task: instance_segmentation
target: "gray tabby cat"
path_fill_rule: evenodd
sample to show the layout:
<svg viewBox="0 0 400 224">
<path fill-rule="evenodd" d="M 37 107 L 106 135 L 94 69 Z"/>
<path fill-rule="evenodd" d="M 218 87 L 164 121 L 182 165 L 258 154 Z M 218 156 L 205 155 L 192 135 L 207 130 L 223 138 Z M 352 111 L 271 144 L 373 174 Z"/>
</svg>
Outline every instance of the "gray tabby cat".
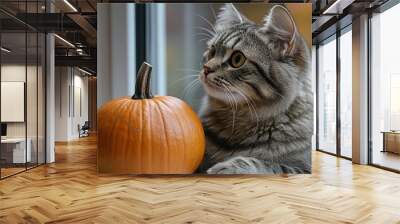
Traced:
<svg viewBox="0 0 400 224">
<path fill-rule="evenodd" d="M 207 94 L 202 105 L 201 116 L 207 140 L 206 153 L 205 158 L 198 171 L 213 174 L 269 174 L 292 173 L 311 173 L 311 140 L 313 129 L 313 97 L 312 93 L 309 67 L 310 57 L 309 48 L 298 32 L 293 19 L 287 9 L 282 6 L 274 6 L 266 17 L 263 25 L 257 25 L 240 14 L 232 4 L 227 4 L 221 10 L 216 21 L 214 37 L 208 41 L 208 48 L 204 55 L 204 64 L 200 77 Z"/>
</svg>

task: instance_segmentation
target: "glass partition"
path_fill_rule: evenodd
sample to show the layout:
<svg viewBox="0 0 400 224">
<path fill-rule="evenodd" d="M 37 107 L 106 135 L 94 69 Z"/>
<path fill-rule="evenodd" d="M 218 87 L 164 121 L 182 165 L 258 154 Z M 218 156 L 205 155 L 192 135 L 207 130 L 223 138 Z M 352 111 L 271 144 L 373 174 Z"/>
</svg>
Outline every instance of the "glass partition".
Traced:
<svg viewBox="0 0 400 224">
<path fill-rule="evenodd" d="M 46 57 L 45 46 L 46 42 L 44 34 L 32 27 L 18 20 L 7 14 L 0 12 L 0 45 L 1 49 L 0 60 L 0 88 L 1 92 L 0 103 L 1 138 L 0 151 L 0 178 L 4 178 L 37 166 L 37 165 L 45 163 L 45 61 Z M 15 9 L 19 13 L 37 13 L 43 11 L 43 1 L 25 2 L 20 1 Z M 12 3 L 1 2 L 0 6 L 10 7 Z"/>
<path fill-rule="evenodd" d="M 25 103 L 27 86 L 26 85 L 27 71 L 26 60 L 27 62 L 26 41 L 26 32 L 18 33 L 1 33 L 1 45 L 2 49 L 1 64 L 1 118 L 2 129 L 1 150 L 1 175 L 4 177 L 26 170 L 26 162 L 30 162 L 30 151 L 26 149 L 27 145 L 26 136 L 27 132 Z"/>
</svg>

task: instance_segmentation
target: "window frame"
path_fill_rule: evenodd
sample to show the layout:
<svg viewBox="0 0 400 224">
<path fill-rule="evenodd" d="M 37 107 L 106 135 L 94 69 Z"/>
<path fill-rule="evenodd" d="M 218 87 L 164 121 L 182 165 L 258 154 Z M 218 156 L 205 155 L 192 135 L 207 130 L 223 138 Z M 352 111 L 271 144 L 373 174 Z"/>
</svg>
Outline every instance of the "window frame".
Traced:
<svg viewBox="0 0 400 224">
<path fill-rule="evenodd" d="M 340 109 L 341 100 L 340 98 L 341 74 L 340 59 L 341 61 L 340 50 L 340 37 L 348 32 L 352 32 L 352 23 L 349 24 L 342 28 L 338 30 L 333 34 L 315 44 L 316 46 L 316 64 L 315 73 L 316 87 L 315 91 L 316 95 L 316 151 L 322 152 L 331 155 L 348 160 L 352 160 L 352 158 L 342 155 L 341 150 L 341 121 L 340 114 L 341 110 Z M 320 95 L 319 90 L 319 65 L 320 63 L 319 52 L 318 52 L 321 44 L 330 42 L 331 41 L 336 41 L 336 102 L 336 152 L 334 153 L 330 152 L 319 147 L 320 146 L 319 141 L 319 132 L 320 134 L 319 127 L 319 108 L 320 110 L 319 99 Z"/>
</svg>

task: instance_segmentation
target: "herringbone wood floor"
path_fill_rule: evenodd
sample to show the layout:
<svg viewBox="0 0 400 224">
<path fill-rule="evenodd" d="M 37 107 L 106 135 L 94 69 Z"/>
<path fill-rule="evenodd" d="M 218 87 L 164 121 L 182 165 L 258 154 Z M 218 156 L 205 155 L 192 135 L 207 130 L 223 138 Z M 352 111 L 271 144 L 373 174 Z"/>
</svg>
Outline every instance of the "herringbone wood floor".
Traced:
<svg viewBox="0 0 400 224">
<path fill-rule="evenodd" d="M 313 154 L 313 174 L 286 177 L 268 176 L 207 177 L 203 176 L 191 177 L 145 177 L 98 175 L 96 171 L 96 153 L 95 138 L 91 137 L 80 141 L 57 145 L 57 163 L 40 167 L 7 179 L 0 181 L 0 223 L 173 223 L 381 223 L 400 223 L 400 175 L 375 168 L 366 166 L 353 165 L 348 161 L 317 152 Z"/>
</svg>

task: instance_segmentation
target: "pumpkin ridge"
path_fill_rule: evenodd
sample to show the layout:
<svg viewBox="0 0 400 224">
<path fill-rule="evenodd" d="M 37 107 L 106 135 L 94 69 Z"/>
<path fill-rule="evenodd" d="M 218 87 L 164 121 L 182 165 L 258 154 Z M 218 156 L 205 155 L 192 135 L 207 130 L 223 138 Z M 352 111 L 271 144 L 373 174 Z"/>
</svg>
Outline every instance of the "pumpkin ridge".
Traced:
<svg viewBox="0 0 400 224">
<path fill-rule="evenodd" d="M 163 167 L 164 167 L 166 163 L 166 167 L 167 165 L 166 170 L 170 171 L 169 162 L 169 156 L 170 158 L 169 151 L 169 145 L 168 138 L 166 132 L 167 131 L 165 119 L 162 113 L 161 114 L 160 103 L 161 105 L 161 100 L 154 98 L 154 99 L 157 103 L 156 102 L 157 108 L 156 106 L 159 115 L 161 118 L 163 130 L 162 132 L 164 133 L 164 138 L 166 141 L 167 147 L 167 151 L 166 149 L 168 161 L 165 163 L 164 161 Z"/>
<path fill-rule="evenodd" d="M 131 100 L 130 98 L 128 104 L 129 110 L 126 110 L 129 112 L 128 119 L 126 122 L 127 127 L 128 125 L 128 130 L 126 134 L 127 136 L 126 147 L 124 151 L 124 155 L 123 160 L 125 164 L 132 161 L 127 158 L 133 158 L 133 167 L 129 168 L 129 170 L 133 170 L 135 172 L 140 169 L 140 165 L 137 163 L 135 163 L 136 155 L 137 150 L 135 150 L 137 145 L 140 144 L 141 138 L 140 139 L 140 134 L 133 134 L 139 132 L 141 127 L 137 123 L 132 121 L 133 115 L 140 114 L 139 108 L 138 106 L 139 102 L 132 102 L 132 98 Z M 137 159 L 138 162 L 141 159 Z"/>
<path fill-rule="evenodd" d="M 122 104 L 120 105 L 112 111 L 113 119 L 111 130 L 110 128 L 106 129 L 107 131 L 112 130 L 114 130 L 116 123 L 117 122 L 115 122 L 118 116 L 115 116 L 115 113 L 119 113 L 121 109 L 126 105 Z M 111 141 L 107 142 L 110 144 L 108 145 L 106 143 L 105 147 L 102 147 L 102 152 L 104 153 L 108 153 L 112 154 L 109 156 L 113 157 L 113 152 L 111 151 L 110 153 L 108 149 L 112 149 L 113 148 L 108 146 L 111 145 L 112 146 L 114 142 L 114 140 L 115 139 L 111 138 Z M 115 104 L 110 104 L 112 105 L 104 105 L 101 109 L 100 111 L 102 111 L 109 106 L 113 105 Z M 105 139 L 101 138 L 100 137 L 100 141 L 102 141 Z M 104 113 L 108 113 L 107 111 Z M 119 102 L 119 99 L 118 101 L 115 102 Z M 98 156 L 99 158 L 101 157 L 99 156 Z M 99 154 L 99 149 L 98 152 Z M 103 114 L 102 116 L 104 116 Z M 100 145 L 102 145 L 101 143 Z M 107 152 L 104 152 L 105 151 Z"/>
<path fill-rule="evenodd" d="M 197 114 L 193 114 L 194 118 L 198 120 L 199 123 L 194 127 L 199 130 L 196 131 L 197 135 L 197 139 L 205 139 L 205 136 L 204 131 L 202 127 L 201 121 L 197 116 Z M 198 158 L 196 162 L 196 167 L 198 167 L 201 163 L 204 158 L 205 148 L 205 142 L 201 142 L 203 143 L 202 146 L 197 148 L 197 150 L 199 153 L 200 151 L 203 156 Z"/>
<path fill-rule="evenodd" d="M 160 99 L 160 103 L 164 105 L 166 110 L 168 110 L 169 114 L 170 114 L 175 117 L 175 121 L 176 119 L 176 117 L 175 112 L 174 114 L 172 110 L 171 112 L 170 106 L 167 104 L 168 98 L 162 98 L 164 99 Z M 175 138 L 174 141 L 175 139 L 175 145 L 177 149 L 181 147 L 177 147 L 180 146 L 178 142 L 177 142 Z M 175 136 L 177 135 L 176 128 L 172 128 L 173 131 Z M 169 157 L 168 158 L 169 163 L 171 160 L 171 158 Z M 170 155 L 170 154 L 168 151 L 168 156 L 171 156 Z M 174 165 L 174 169 L 176 168 L 175 166 L 177 165 Z M 181 127 L 180 124 L 179 126 Z"/>
<path fill-rule="evenodd" d="M 148 120 L 149 129 L 145 132 L 149 132 L 150 139 L 151 137 L 152 139 L 152 135 L 153 129 L 149 127 L 153 127 L 152 126 L 152 103 L 154 102 L 150 101 L 147 101 L 146 99 L 146 103 L 150 104 L 148 105 L 150 106 L 146 107 L 148 110 L 148 116 L 147 114 Z M 148 163 L 149 162 L 148 164 L 152 164 L 154 163 L 152 156 L 153 154 L 153 147 L 152 140 L 149 141 Z M 153 171 L 153 167 L 152 165 L 148 167 L 151 174 Z"/>
<path fill-rule="evenodd" d="M 151 115 L 152 108 L 151 110 L 151 103 L 152 102 L 145 99 L 143 100 L 145 104 L 144 109 L 146 110 L 145 114 L 147 119 L 146 120 L 146 127 L 145 131 L 146 139 L 152 139 L 152 131 Z M 146 163 L 145 166 L 146 164 L 145 172 L 147 173 L 151 173 L 152 167 L 152 144 L 152 140 L 148 140 L 150 141 L 146 141 L 147 145 L 145 153 L 146 153 L 146 160 L 145 158 Z"/>
<path fill-rule="evenodd" d="M 191 134 L 198 132 L 196 130 L 197 128 L 195 124 L 188 118 L 191 118 L 192 117 L 194 112 L 192 110 L 188 105 L 180 103 L 181 107 L 180 106 L 181 113 L 185 113 L 189 115 L 190 116 L 185 116 L 185 119 L 186 123 L 191 125 L 190 135 Z M 192 145 L 193 143 L 193 139 L 190 138 L 190 141 L 188 141 L 188 138 L 184 138 L 186 139 L 184 140 L 189 142 L 186 144 Z M 191 165 L 196 167 L 198 166 L 197 161 L 196 162 L 191 164 Z M 191 147 L 197 149 L 198 151 L 199 146 L 195 145 L 191 146 Z M 198 137 L 198 136 L 199 135 L 195 136 Z"/>
<path fill-rule="evenodd" d="M 180 129 L 181 134 L 182 132 L 183 138 L 183 149 L 182 153 L 183 157 L 181 165 L 182 170 L 184 170 L 184 163 L 186 156 L 185 157 L 186 151 L 186 134 L 182 125 L 181 121 L 182 117 L 184 117 L 186 116 L 178 117 L 176 113 L 173 113 L 176 118 L 175 120 L 176 120 L 179 125 Z M 172 102 L 173 105 L 175 105 L 177 106 L 173 108 L 179 108 L 181 111 L 181 105 L 179 105 L 175 104 L 175 98 L 167 98 L 166 102 Z"/>
<path fill-rule="evenodd" d="M 142 100 L 138 101 L 140 102 L 140 108 L 139 106 L 140 110 L 140 119 L 139 117 L 140 124 L 139 126 L 141 130 L 140 131 L 140 138 L 139 142 L 142 146 L 143 138 L 144 127 L 143 125 L 144 121 L 143 123 L 143 104 Z M 139 159 L 139 166 L 140 170 L 143 170 L 143 166 L 141 156 L 142 158 L 142 152 L 141 150 L 137 150 L 139 155 L 138 157 Z"/>
<path fill-rule="evenodd" d="M 130 144 L 131 142 L 131 128 L 132 124 L 131 123 L 131 119 L 133 112 L 133 111 L 135 108 L 136 104 L 132 103 L 130 103 L 129 106 L 130 107 L 128 120 L 127 125 L 128 125 L 127 142 L 128 146 L 132 144 Z M 125 157 L 123 158 L 129 158 L 130 154 L 131 154 L 131 150 L 125 150 Z"/>
<path fill-rule="evenodd" d="M 181 113 L 188 113 L 188 111 L 190 111 L 190 115 L 196 117 L 194 118 L 198 119 L 197 115 L 195 113 L 191 108 L 191 107 L 184 103 L 178 98 L 174 98 L 176 99 L 168 99 L 174 106 L 175 104 L 175 108 L 179 108 Z M 198 128 L 194 123 L 189 120 L 188 120 L 186 116 L 182 116 L 188 124 L 191 124 L 192 130 L 192 132 L 197 132 L 196 129 Z M 197 166 L 199 165 L 203 158 L 200 159 L 193 165 Z M 195 147 L 196 149 L 200 149 L 202 147 Z M 184 142 L 186 142 L 187 138 L 184 138 Z M 198 134 L 197 137 L 200 137 Z M 191 141 L 190 143 L 192 143 Z M 192 147 L 194 147 L 193 145 Z"/>
<path fill-rule="evenodd" d="M 120 145 L 121 142 L 115 142 L 115 135 L 119 134 L 119 131 L 115 131 L 115 128 L 119 125 L 123 124 L 124 122 L 120 116 L 117 116 L 117 118 L 112 129 L 109 130 L 112 130 L 111 137 L 113 139 L 112 144 L 113 142 L 112 146 L 118 146 L 123 148 L 125 148 Z M 120 161 L 120 155 L 116 154 L 116 150 L 112 150 L 111 155 L 112 158 L 114 158 L 114 162 L 113 160 L 112 166 L 118 166 Z M 127 103 L 121 105 L 125 106 L 119 109 L 120 113 L 125 114 L 126 112 L 129 108 L 129 104 L 125 104 Z M 115 160 L 115 157 L 116 158 L 118 159 Z M 117 162 L 117 164 L 114 163 Z M 125 144 L 127 143 L 122 143 Z"/>
<path fill-rule="evenodd" d="M 130 127 L 126 125 L 126 117 L 124 116 L 122 117 L 120 117 L 116 123 L 118 124 L 118 122 L 120 127 L 122 124 L 122 128 L 126 129 L 125 128 L 124 126 Z M 125 103 L 125 107 L 122 111 L 123 114 L 127 114 L 125 113 L 128 112 L 130 108 L 130 104 L 128 102 L 126 105 Z M 120 141 L 116 144 L 119 144 L 121 148 L 126 148 L 127 144 L 127 141 Z M 122 131 L 114 131 L 114 134 L 120 133 Z M 117 155 L 118 157 L 125 158 L 127 158 L 122 155 Z M 126 152 L 126 150 L 124 150 L 124 155 Z M 119 163 L 118 163 L 117 166 L 121 164 Z M 115 151 L 116 150 L 112 151 L 115 152 Z"/>
<path fill-rule="evenodd" d="M 197 134 L 197 139 L 205 139 L 205 136 L 201 121 L 200 119 L 194 111 L 191 111 L 192 120 L 193 119 L 195 119 L 199 122 L 197 123 L 193 123 L 193 128 Z M 203 155 L 201 158 L 200 156 L 196 162 L 196 167 L 198 167 L 202 161 L 204 157 L 205 145 L 205 144 L 204 141 L 202 147 L 198 147 L 197 150 L 197 151 L 202 153 Z M 185 106 L 187 107 L 186 103 Z"/>
</svg>

